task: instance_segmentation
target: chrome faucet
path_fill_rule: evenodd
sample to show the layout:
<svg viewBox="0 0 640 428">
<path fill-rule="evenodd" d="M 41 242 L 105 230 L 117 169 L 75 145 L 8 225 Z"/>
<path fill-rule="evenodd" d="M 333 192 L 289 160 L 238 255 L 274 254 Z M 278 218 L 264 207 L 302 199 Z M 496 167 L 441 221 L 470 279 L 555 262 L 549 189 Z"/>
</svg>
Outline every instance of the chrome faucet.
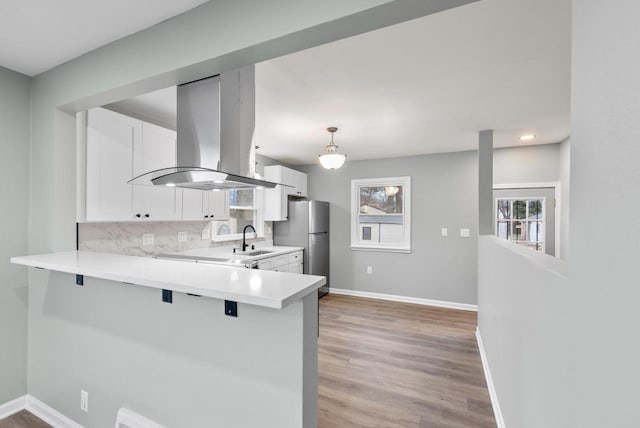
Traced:
<svg viewBox="0 0 640 428">
<path fill-rule="evenodd" d="M 254 233 L 254 237 L 257 237 L 257 233 L 255 229 L 252 225 L 248 224 L 250 225 L 245 226 L 243 230 L 243 237 L 242 248 L 242 252 L 245 252 L 247 248 L 250 245 L 246 244 L 246 232 L 248 228 L 251 228 L 252 229 Z"/>
</svg>

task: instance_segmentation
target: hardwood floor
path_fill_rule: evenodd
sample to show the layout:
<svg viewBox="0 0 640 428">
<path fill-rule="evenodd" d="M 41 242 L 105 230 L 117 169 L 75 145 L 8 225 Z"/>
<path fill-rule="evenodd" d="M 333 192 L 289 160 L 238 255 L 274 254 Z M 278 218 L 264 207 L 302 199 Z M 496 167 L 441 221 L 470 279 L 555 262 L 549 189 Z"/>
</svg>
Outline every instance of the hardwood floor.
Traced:
<svg viewBox="0 0 640 428">
<path fill-rule="evenodd" d="M 320 300 L 319 379 L 319 428 L 363 427 L 472 428 L 496 427 L 475 336 L 476 313 L 440 308 L 335 295 L 329 295 Z"/>
<path fill-rule="evenodd" d="M 0 420 L 0 428 L 52 428 L 48 424 L 42 421 L 38 418 L 26 410 L 23 410 L 7 418 Z"/>
</svg>

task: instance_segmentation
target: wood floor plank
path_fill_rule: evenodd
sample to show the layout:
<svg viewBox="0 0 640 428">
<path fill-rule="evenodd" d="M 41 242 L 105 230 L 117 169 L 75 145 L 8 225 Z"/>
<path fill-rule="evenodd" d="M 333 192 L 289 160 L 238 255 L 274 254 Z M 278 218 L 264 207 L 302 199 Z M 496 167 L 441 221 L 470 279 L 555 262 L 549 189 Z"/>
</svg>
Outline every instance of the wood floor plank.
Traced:
<svg viewBox="0 0 640 428">
<path fill-rule="evenodd" d="M 361 427 L 410 428 L 495 428 L 496 426 L 475 337 L 476 314 L 471 312 L 346 296 L 328 295 L 320 301 L 319 372 L 319 428 Z"/>
<path fill-rule="evenodd" d="M 10 416 L 4 419 L 0 420 L 0 428 L 51 428 L 51 426 L 41 420 L 26 410 L 23 410 Z"/>
</svg>

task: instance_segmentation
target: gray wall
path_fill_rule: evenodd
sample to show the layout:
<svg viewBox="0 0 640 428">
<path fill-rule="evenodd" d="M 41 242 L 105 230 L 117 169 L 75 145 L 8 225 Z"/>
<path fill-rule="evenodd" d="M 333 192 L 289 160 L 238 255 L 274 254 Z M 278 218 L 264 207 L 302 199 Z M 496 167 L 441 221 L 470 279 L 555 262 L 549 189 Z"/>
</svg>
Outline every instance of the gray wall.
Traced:
<svg viewBox="0 0 640 428">
<path fill-rule="evenodd" d="M 570 267 L 573 324 L 572 339 L 569 349 L 573 364 L 570 371 L 574 409 L 574 426 L 589 427 L 615 426 L 620 427 L 637 426 L 640 419 L 640 367 L 640 312 L 637 305 L 640 300 L 638 275 L 640 223 L 640 99 L 640 58 L 637 53 L 640 42 L 640 29 L 637 18 L 640 14 L 640 2 L 617 0 L 609 1 L 582 0 L 573 2 L 571 121 L 572 134 L 571 157 L 571 206 Z"/>
<path fill-rule="evenodd" d="M 495 184 L 529 183 L 552 182 L 556 182 L 560 181 L 560 143 L 552 144 L 536 145 L 515 147 L 494 149 L 493 179 Z"/>
<path fill-rule="evenodd" d="M 282 310 L 239 304 L 237 318 L 226 317 L 222 300 L 201 298 L 174 293 L 173 304 L 162 303 L 160 290 L 85 277 L 84 287 L 76 287 L 74 275 L 38 270 L 32 276 L 46 292 L 32 294 L 31 305 L 41 313 L 38 328 L 39 338 L 31 342 L 30 393 L 83 426 L 94 428 L 113 428 L 118 408 L 127 407 L 165 426 L 190 428 L 216 426 L 312 428 L 315 424 L 302 422 L 303 417 L 318 420 L 313 408 L 304 410 L 303 381 L 310 381 L 307 401 L 314 404 L 317 399 L 317 385 L 310 373 L 318 373 L 314 357 L 305 358 L 306 353 L 317 354 L 316 342 L 304 343 L 304 336 L 314 338 L 317 330 L 317 298 L 314 293 Z M 80 389 L 89 392 L 89 414 L 79 410 Z"/>
<path fill-rule="evenodd" d="M 477 223 L 477 151 L 388 159 L 359 161 L 347 161 L 343 167 L 334 171 L 325 170 L 318 165 L 314 165 L 297 168 L 308 172 L 309 198 L 331 202 L 331 285 L 336 288 L 405 296 L 469 304 L 476 304 L 476 245 Z M 408 254 L 366 251 L 351 251 L 350 246 L 351 179 L 403 176 L 412 176 L 412 252 Z M 471 228 L 471 238 L 460 238 L 458 232 L 460 228 Z M 449 228 L 449 237 L 440 237 L 441 227 Z M 366 274 L 366 266 L 373 266 L 373 275 Z"/>
<path fill-rule="evenodd" d="M 469 2 L 465 0 L 442 2 L 414 2 L 378 0 L 330 1 L 323 2 L 278 0 L 267 2 L 241 0 L 233 2 L 212 1 L 175 18 L 86 54 L 32 79 L 32 132 L 29 253 L 75 249 L 76 188 L 75 161 L 75 112 L 127 98 L 337 39 L 414 18 Z M 112 287 L 104 295 L 112 304 L 108 314 L 95 302 L 87 306 L 90 310 L 76 306 L 79 301 L 60 299 L 69 289 L 50 283 L 40 272 L 29 270 L 29 361 L 28 392 L 68 415 L 90 421 L 90 426 L 112 426 L 111 412 L 123 402 L 135 403 L 138 408 L 155 410 L 170 418 L 169 413 L 186 408 L 194 401 L 206 407 L 223 395 L 219 390 L 201 402 L 197 391 L 191 392 L 195 376 L 182 377 L 179 371 L 171 372 L 166 388 L 179 392 L 166 401 L 156 395 L 162 374 L 166 373 L 163 362 L 171 362 L 173 368 L 202 363 L 189 354 L 181 353 L 172 347 L 139 349 L 126 331 L 129 326 L 137 331 L 136 323 L 146 323 L 145 315 L 148 308 L 139 300 L 138 313 L 127 315 L 128 325 L 112 321 L 121 329 L 109 330 L 108 316 L 118 318 L 118 303 L 124 304 L 131 295 L 131 289 Z M 78 413 L 80 381 L 92 388 L 91 406 L 96 406 L 97 414 L 82 415 Z M 250 368 L 252 377 L 267 376 L 273 369 L 270 364 L 262 364 L 262 355 L 253 347 L 249 347 L 257 363 Z M 291 380 L 270 378 L 271 382 L 284 385 L 282 392 L 275 389 L 268 401 L 288 398 L 284 388 Z M 115 355 L 119 366 L 117 371 L 110 368 L 104 377 L 102 364 L 109 364 L 110 355 Z M 99 356 L 90 353 L 87 359 L 78 358 L 78 348 L 83 352 L 95 348 L 105 351 Z M 101 311 L 97 326 L 92 323 L 93 309 Z M 71 340 L 77 333 L 83 339 L 80 343 Z M 130 349 L 135 351 L 133 358 L 125 358 Z M 190 326 L 182 324 L 181 332 L 188 332 Z M 124 383 L 136 386 L 129 389 L 120 387 Z M 243 373 L 234 372 L 242 382 Z M 55 347 L 55 358 L 48 354 Z M 179 315 L 185 312 L 171 308 Z M 64 316 L 68 310 L 74 316 Z M 13 247 L 12 253 L 21 253 Z"/>
<path fill-rule="evenodd" d="M 637 277 L 640 248 L 637 237 L 640 233 L 638 189 L 640 185 L 640 105 L 637 95 L 640 91 L 640 61 L 634 53 L 640 41 L 637 17 L 640 13 L 640 2 L 579 0 L 573 2 L 572 19 L 571 164 L 570 253 L 567 280 L 554 280 L 544 271 L 544 254 L 517 265 L 521 280 L 515 284 L 511 275 L 515 248 L 499 249 L 495 243 L 480 241 L 479 258 L 479 323 L 507 426 L 522 427 L 636 427 L 639 419 L 640 349 L 640 313 L 637 309 L 640 293 Z M 512 355 L 505 363 L 503 355 Z"/>
<path fill-rule="evenodd" d="M 0 285 L 0 362 L 0 405 L 26 393 L 27 325 L 27 275 L 24 269 L 9 264 L 9 257 L 18 254 L 27 254 L 27 231 L 28 217 L 30 121 L 29 117 L 30 101 L 30 83 L 28 77 L 0 67 L 0 180 L 2 184 L 2 208 L 0 212 Z"/>
<path fill-rule="evenodd" d="M 571 315 L 567 307 L 569 293 L 565 262 L 554 257 L 543 255 L 492 236 L 483 236 L 479 238 L 478 257 L 478 323 L 506 427 L 512 428 L 539 427 L 551 428 L 574 426 L 568 424 L 567 390 L 566 386 L 569 357 L 566 352 Z"/>
</svg>

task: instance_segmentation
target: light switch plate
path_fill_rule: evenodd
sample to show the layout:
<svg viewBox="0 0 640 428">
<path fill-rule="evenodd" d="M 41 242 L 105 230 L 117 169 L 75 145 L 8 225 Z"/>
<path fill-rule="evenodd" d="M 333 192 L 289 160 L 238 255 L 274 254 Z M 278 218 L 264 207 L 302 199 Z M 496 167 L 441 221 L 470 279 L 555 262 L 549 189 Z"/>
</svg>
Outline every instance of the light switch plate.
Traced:
<svg viewBox="0 0 640 428">
<path fill-rule="evenodd" d="M 460 230 L 460 237 L 465 238 L 469 238 L 470 236 L 470 229 L 462 228 Z"/>
<path fill-rule="evenodd" d="M 448 235 L 448 229 L 446 228 L 442 228 L 441 231 L 441 236 L 443 237 L 447 237 Z"/>
<path fill-rule="evenodd" d="M 142 237 L 142 242 L 143 246 L 147 246 L 155 244 L 154 243 L 154 234 L 152 233 L 144 233 Z"/>
<path fill-rule="evenodd" d="M 178 232 L 178 242 L 186 242 L 188 238 L 187 233 L 188 232 Z"/>
</svg>

